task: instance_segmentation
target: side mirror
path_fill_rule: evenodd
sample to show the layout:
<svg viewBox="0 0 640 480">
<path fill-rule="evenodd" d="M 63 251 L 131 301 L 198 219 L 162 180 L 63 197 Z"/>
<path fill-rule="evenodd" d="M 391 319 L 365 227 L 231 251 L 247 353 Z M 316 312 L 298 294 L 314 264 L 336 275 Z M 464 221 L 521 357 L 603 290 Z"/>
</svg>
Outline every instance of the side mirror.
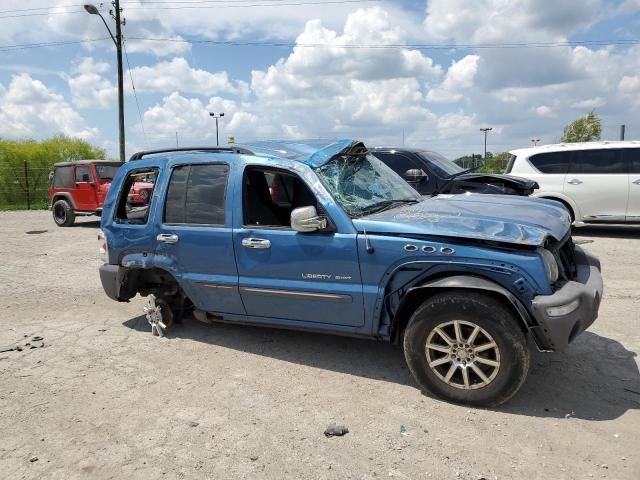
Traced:
<svg viewBox="0 0 640 480">
<path fill-rule="evenodd" d="M 316 208 L 313 206 L 307 206 L 294 209 L 291 213 L 291 226 L 294 231 L 305 233 L 309 233 L 328 228 L 327 227 L 327 219 L 318 215 Z"/>
<path fill-rule="evenodd" d="M 424 180 L 428 180 L 428 175 L 421 169 L 409 169 L 404 173 L 403 177 L 407 182 L 417 184 Z"/>
</svg>

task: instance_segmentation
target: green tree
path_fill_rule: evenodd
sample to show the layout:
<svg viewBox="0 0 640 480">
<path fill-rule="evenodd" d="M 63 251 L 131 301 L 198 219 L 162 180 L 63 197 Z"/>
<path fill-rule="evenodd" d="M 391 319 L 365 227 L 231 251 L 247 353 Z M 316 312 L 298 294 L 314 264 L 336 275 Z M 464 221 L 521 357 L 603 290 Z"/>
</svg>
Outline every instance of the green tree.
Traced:
<svg viewBox="0 0 640 480">
<path fill-rule="evenodd" d="M 49 204 L 48 187 L 48 177 L 54 163 L 59 162 L 86 159 L 96 159 L 105 158 L 105 150 L 95 147 L 83 140 L 58 135 L 49 139 L 40 141 L 30 140 L 16 140 L 0 139 L 0 208 L 25 208 L 27 204 L 27 183 L 29 187 L 29 199 L 32 207 L 43 208 Z M 25 161 L 27 166 L 25 176 Z"/>
<path fill-rule="evenodd" d="M 602 128 L 600 117 L 593 111 L 586 115 L 576 120 L 571 123 L 564 128 L 564 133 L 561 139 L 561 142 L 566 143 L 587 142 L 600 140 Z"/>
</svg>

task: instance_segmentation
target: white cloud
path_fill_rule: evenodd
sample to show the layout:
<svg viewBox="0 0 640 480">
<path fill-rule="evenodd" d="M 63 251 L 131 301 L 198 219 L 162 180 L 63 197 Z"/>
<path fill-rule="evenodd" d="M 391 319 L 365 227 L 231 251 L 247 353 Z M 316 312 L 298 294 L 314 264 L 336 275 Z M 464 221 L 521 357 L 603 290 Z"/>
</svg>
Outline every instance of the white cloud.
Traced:
<svg viewBox="0 0 640 480">
<path fill-rule="evenodd" d="M 31 137 L 40 138 L 61 132 L 67 135 L 87 139 L 93 138 L 98 134 L 96 129 L 87 127 L 84 118 L 65 101 L 63 96 L 53 91 L 40 81 L 34 79 L 28 74 L 14 75 L 8 87 L 0 89 L 0 136 L 17 137 Z"/>
<path fill-rule="evenodd" d="M 637 76 L 631 76 L 625 75 L 620 81 L 619 85 L 619 89 L 622 93 L 629 94 L 636 94 L 640 95 L 640 76 L 636 75 Z"/>
<path fill-rule="evenodd" d="M 534 110 L 536 114 L 540 117 L 547 118 L 554 117 L 553 109 L 550 107 L 546 105 L 537 106 Z"/>
<path fill-rule="evenodd" d="M 208 96 L 223 92 L 227 93 L 242 94 L 248 94 L 248 85 L 244 82 L 231 82 L 226 71 L 213 73 L 205 70 L 192 68 L 186 59 L 177 57 L 169 61 L 158 63 L 152 66 L 145 66 L 132 68 L 131 72 L 138 92 L 155 92 L 168 93 L 177 91 Z"/>
<path fill-rule="evenodd" d="M 453 63 L 449 68 L 446 76 L 441 85 L 430 90 L 427 95 L 427 100 L 431 102 L 458 102 L 462 97 L 463 91 L 473 86 L 474 78 L 476 74 L 478 61 L 480 57 L 477 55 L 467 55 L 458 61 Z"/>
<path fill-rule="evenodd" d="M 112 108 L 117 100 L 117 87 L 103 77 L 103 74 L 109 70 L 109 64 L 102 62 L 96 62 L 93 58 L 85 57 L 72 69 L 71 76 L 66 76 L 72 96 L 72 100 L 75 106 L 82 109 L 95 107 L 105 109 Z"/>
</svg>

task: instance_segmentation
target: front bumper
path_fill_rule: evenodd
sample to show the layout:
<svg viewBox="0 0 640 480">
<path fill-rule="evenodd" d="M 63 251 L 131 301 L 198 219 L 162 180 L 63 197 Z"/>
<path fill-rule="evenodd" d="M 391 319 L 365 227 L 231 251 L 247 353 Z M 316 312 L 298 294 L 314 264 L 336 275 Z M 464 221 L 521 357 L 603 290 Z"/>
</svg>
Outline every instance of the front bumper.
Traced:
<svg viewBox="0 0 640 480">
<path fill-rule="evenodd" d="M 551 295 L 538 296 L 533 299 L 531 312 L 539 325 L 532 329 L 540 347 L 547 350 L 561 350 L 574 340 L 579 334 L 585 330 L 596 320 L 603 293 L 603 285 L 600 262 L 597 258 L 587 253 L 579 247 L 575 247 L 577 266 L 577 277 L 575 281 L 569 281 L 561 288 Z M 549 309 L 571 305 L 577 301 L 579 305 L 572 311 L 564 315 L 556 316 L 549 315 Z"/>
</svg>

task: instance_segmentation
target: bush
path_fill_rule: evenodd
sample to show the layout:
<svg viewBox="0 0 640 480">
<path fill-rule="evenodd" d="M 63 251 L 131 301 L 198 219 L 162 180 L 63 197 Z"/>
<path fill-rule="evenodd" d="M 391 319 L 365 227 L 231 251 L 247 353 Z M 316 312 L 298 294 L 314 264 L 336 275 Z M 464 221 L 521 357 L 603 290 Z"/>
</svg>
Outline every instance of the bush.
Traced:
<svg viewBox="0 0 640 480">
<path fill-rule="evenodd" d="M 70 138 L 63 135 L 59 135 L 52 138 L 40 141 L 30 140 L 16 140 L 0 139 L 0 210 L 27 208 L 27 182 L 28 185 L 30 208 L 46 208 L 49 204 L 49 174 L 53 169 L 53 163 L 86 159 L 98 159 L 105 158 L 105 150 L 95 147 L 83 140 Z M 25 163 L 27 167 L 25 177 Z"/>
</svg>

